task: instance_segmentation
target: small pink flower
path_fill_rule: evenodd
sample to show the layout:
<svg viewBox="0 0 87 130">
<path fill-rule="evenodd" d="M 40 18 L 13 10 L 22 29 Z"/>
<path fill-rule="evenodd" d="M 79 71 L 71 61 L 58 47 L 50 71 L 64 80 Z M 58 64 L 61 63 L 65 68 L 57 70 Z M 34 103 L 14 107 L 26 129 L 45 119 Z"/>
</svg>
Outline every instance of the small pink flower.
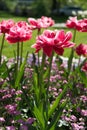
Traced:
<svg viewBox="0 0 87 130">
<path fill-rule="evenodd" d="M 16 130 L 15 126 L 6 126 L 6 130 Z"/>
<path fill-rule="evenodd" d="M 64 116 L 64 120 L 68 122 L 70 122 L 70 118 L 66 116 Z"/>
<path fill-rule="evenodd" d="M 80 97 L 81 102 L 82 100 L 84 104 L 85 103 L 87 102 L 87 96 L 83 95 Z M 86 73 L 87 71 L 87 62 L 86 64 Z M 83 69 L 84 72 L 84 65 L 82 69 Z"/>
<path fill-rule="evenodd" d="M 87 110 L 83 110 L 82 108 L 81 113 L 82 114 L 80 115 L 85 116 L 87 117 Z"/>
<path fill-rule="evenodd" d="M 87 54 L 87 45 L 85 44 L 81 44 L 77 46 L 75 50 L 76 50 L 76 52 L 79 56 L 83 55 L 86 56 Z"/>
<path fill-rule="evenodd" d="M 20 125 L 20 130 L 28 130 L 28 127 L 26 125 L 22 125 L 21 127 Z"/>
<path fill-rule="evenodd" d="M 71 126 L 72 126 L 72 130 L 83 130 L 84 127 L 79 125 L 80 124 L 74 123 L 72 123 Z"/>
<path fill-rule="evenodd" d="M 10 19 L 8 20 L 2 20 L 2 22 L 0 24 L 0 33 L 9 33 L 10 28 L 14 25 L 14 21 Z"/>
<path fill-rule="evenodd" d="M 81 112 L 81 108 L 79 107 L 76 108 L 77 112 Z"/>
<path fill-rule="evenodd" d="M 7 99 L 12 97 L 12 95 L 11 94 L 7 94 L 3 96 L 2 95 L 2 99 Z"/>
<path fill-rule="evenodd" d="M 15 101 L 17 102 L 23 100 L 19 97 L 15 98 Z"/>
<path fill-rule="evenodd" d="M 76 122 L 77 120 L 76 116 L 72 115 L 71 114 L 70 118 L 72 122 Z"/>
<path fill-rule="evenodd" d="M 70 41 L 72 37 L 72 33 L 70 32 L 68 32 L 65 34 L 64 30 L 56 31 L 45 30 L 43 34 L 37 37 L 36 42 L 36 44 L 35 44 L 31 47 L 36 48 L 36 52 L 41 51 L 39 50 L 43 49 L 43 51 L 46 55 L 50 57 L 52 53 L 53 49 L 57 54 L 62 55 L 64 51 L 64 48 L 68 47 L 67 48 L 75 46 L 74 45 L 74 43 L 69 41 L 69 39 Z"/>
<path fill-rule="evenodd" d="M 5 122 L 5 119 L 2 117 L 0 117 L 0 122 Z"/>
<path fill-rule="evenodd" d="M 16 92 L 16 96 L 17 95 L 24 93 L 20 90 L 17 90 Z"/>
<path fill-rule="evenodd" d="M 30 39 L 32 35 L 32 31 L 31 31 L 29 26 L 26 22 L 22 21 L 17 23 L 10 29 L 9 34 L 6 35 L 6 38 L 9 43 L 14 43 L 26 41 Z"/>
<path fill-rule="evenodd" d="M 27 119 L 26 124 L 32 124 L 35 120 L 35 119 L 30 117 L 30 118 Z"/>
<path fill-rule="evenodd" d="M 9 114 L 14 115 L 19 115 L 20 113 L 21 112 L 17 111 L 17 104 L 8 104 L 10 105 L 6 105 L 5 108 Z"/>
</svg>

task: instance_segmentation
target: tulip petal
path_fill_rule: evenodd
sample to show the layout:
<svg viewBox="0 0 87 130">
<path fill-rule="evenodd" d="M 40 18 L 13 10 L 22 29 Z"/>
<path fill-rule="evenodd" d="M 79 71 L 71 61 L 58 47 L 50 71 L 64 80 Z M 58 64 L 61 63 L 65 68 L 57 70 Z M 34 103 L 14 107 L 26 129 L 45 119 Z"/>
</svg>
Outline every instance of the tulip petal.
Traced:
<svg viewBox="0 0 87 130">
<path fill-rule="evenodd" d="M 61 30 L 56 33 L 56 37 L 59 41 L 63 41 L 65 37 L 64 30 Z"/>
<path fill-rule="evenodd" d="M 47 46 L 47 45 L 43 47 L 43 51 L 46 55 L 50 57 L 52 53 L 53 48 L 51 47 L 53 46 Z"/>
<path fill-rule="evenodd" d="M 69 41 L 72 37 L 72 33 L 71 32 L 67 32 L 65 36 L 65 38 L 63 42 L 65 42 Z"/>
<path fill-rule="evenodd" d="M 63 48 L 59 48 L 55 47 L 53 48 L 55 52 L 59 55 L 63 55 L 64 49 Z"/>
<path fill-rule="evenodd" d="M 35 48 L 36 48 L 35 54 L 36 53 L 38 53 L 41 49 L 40 45 L 39 44 L 35 44 L 30 47 Z"/>
</svg>

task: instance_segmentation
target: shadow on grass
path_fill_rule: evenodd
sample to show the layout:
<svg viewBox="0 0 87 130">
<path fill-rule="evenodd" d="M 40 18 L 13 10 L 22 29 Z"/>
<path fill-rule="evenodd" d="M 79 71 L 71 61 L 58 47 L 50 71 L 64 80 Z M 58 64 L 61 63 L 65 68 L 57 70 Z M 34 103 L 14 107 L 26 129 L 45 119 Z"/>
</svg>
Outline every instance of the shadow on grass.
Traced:
<svg viewBox="0 0 87 130">
<path fill-rule="evenodd" d="M 3 18 L 1 17 L 6 18 L 8 18 L 13 16 L 9 11 L 5 12 L 7 11 L 1 11 L 0 9 L 0 17 Z"/>
</svg>

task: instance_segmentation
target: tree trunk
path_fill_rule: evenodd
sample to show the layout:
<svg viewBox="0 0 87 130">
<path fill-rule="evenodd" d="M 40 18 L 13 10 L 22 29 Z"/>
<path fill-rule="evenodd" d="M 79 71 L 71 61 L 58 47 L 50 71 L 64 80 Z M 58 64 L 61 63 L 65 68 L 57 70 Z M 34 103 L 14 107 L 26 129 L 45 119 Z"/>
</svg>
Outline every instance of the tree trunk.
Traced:
<svg viewBox="0 0 87 130">
<path fill-rule="evenodd" d="M 57 8 L 57 0 L 52 0 L 52 11 L 56 10 Z"/>
</svg>

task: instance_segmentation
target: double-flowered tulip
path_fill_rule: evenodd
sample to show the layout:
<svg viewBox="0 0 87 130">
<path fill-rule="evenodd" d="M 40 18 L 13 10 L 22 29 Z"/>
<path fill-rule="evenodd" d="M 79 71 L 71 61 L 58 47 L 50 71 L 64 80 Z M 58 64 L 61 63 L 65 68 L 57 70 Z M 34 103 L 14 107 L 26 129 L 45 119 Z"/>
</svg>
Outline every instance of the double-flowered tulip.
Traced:
<svg viewBox="0 0 87 130">
<path fill-rule="evenodd" d="M 54 31 L 49 30 L 45 30 L 42 35 L 39 35 L 36 40 L 36 43 L 31 47 L 36 48 L 36 52 L 39 52 L 42 48 L 43 50 L 43 51 L 46 55 L 50 57 L 53 51 L 55 51 L 57 54 L 62 55 L 64 51 L 64 48 L 69 47 L 73 47 L 74 45 L 74 43 L 70 41 L 72 37 L 72 33 L 70 32 L 65 33 L 64 30 Z"/>
<path fill-rule="evenodd" d="M 9 19 L 10 20 L 2 20 L 0 24 L 0 33 L 4 33 L 5 35 L 5 33 L 9 33 L 10 28 L 15 24 L 13 20 Z"/>
<path fill-rule="evenodd" d="M 52 20 L 52 18 L 44 16 L 40 17 L 42 18 L 36 19 L 32 18 L 28 18 L 28 21 L 32 28 L 32 29 L 36 29 L 47 28 L 53 25 L 54 25 L 54 20 Z"/>
<path fill-rule="evenodd" d="M 7 41 L 10 43 L 22 42 L 28 40 L 32 37 L 32 30 L 31 30 L 29 25 L 27 25 L 29 24 L 23 21 L 21 21 L 17 23 L 12 27 L 11 28 L 9 32 L 6 36 Z"/>
<path fill-rule="evenodd" d="M 77 49 L 75 49 L 77 54 L 80 56 L 82 55 L 85 56 L 87 55 L 87 45 L 85 44 L 80 44 L 75 48 Z"/>
</svg>

